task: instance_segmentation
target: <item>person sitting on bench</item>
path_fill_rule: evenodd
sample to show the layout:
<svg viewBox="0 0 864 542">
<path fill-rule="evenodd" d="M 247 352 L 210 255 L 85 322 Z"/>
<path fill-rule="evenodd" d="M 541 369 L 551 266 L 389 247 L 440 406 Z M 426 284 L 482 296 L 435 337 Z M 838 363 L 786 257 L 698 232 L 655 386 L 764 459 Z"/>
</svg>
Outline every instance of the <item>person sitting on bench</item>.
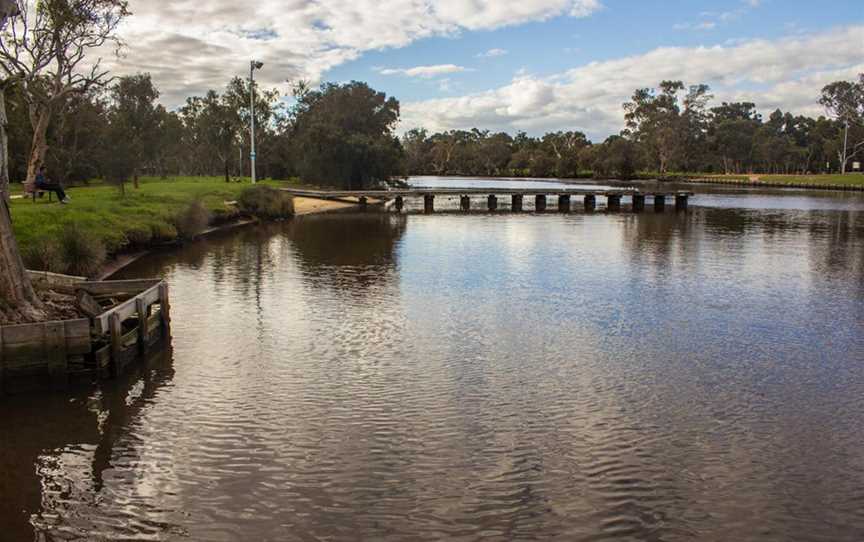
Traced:
<svg viewBox="0 0 864 542">
<path fill-rule="evenodd" d="M 47 167 L 43 164 L 39 169 L 35 181 L 35 190 L 40 191 L 52 192 L 56 193 L 60 203 L 64 204 L 68 203 L 70 199 L 66 194 L 62 186 L 58 183 L 53 183 L 48 180 L 47 176 Z"/>
</svg>

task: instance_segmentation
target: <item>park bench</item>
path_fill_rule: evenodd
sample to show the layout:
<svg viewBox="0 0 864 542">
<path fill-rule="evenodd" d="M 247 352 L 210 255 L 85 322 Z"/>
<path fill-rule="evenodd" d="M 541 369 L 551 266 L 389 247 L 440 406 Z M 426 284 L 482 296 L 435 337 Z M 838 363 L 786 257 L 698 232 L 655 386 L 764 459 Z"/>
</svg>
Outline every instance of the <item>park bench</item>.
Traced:
<svg viewBox="0 0 864 542">
<path fill-rule="evenodd" d="M 32 197 L 33 203 L 36 203 L 37 197 L 39 198 L 43 197 L 46 191 L 39 189 L 35 187 L 25 187 L 25 195 Z M 53 192 L 47 191 L 49 198 L 49 202 L 53 202 Z"/>
</svg>

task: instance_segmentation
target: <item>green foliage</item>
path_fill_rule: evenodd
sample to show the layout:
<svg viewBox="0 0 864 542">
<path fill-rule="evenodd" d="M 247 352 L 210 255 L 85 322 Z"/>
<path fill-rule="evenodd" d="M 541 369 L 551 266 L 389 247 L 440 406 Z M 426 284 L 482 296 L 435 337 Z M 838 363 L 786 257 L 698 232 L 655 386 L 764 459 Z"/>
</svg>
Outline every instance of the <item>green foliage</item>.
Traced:
<svg viewBox="0 0 864 542">
<path fill-rule="evenodd" d="M 35 203 L 27 199 L 13 200 L 11 207 L 15 234 L 24 253 L 58 238 L 65 222 L 73 222 L 102 241 L 111 254 L 140 241 L 163 242 L 176 240 L 179 235 L 174 223 L 175 217 L 187 210 L 192 202 L 198 200 L 209 213 L 226 212 L 229 208 L 225 202 L 236 200 L 247 184 L 235 183 L 226 184 L 223 179 L 215 177 L 199 178 L 177 177 L 166 180 L 155 178 L 142 178 L 140 190 L 130 191 L 122 198 L 113 186 L 96 183 L 91 187 L 69 190 L 73 201 L 68 205 L 49 203 L 46 198 Z"/>
<path fill-rule="evenodd" d="M 65 270 L 65 266 L 62 253 L 57 242 L 53 240 L 45 240 L 45 241 L 28 247 L 23 251 L 22 256 L 26 268 L 33 270 L 61 273 Z"/>
<path fill-rule="evenodd" d="M 104 242 L 98 236 L 77 223 L 69 222 L 64 225 L 57 240 L 57 244 L 63 264 L 63 273 L 79 276 L 90 276 L 96 273 L 105 261 L 107 256 Z"/>
<path fill-rule="evenodd" d="M 292 111 L 293 120 L 290 140 L 298 171 L 303 179 L 314 183 L 352 189 L 357 189 L 386 182 L 401 171 L 403 150 L 393 131 L 399 118 L 399 102 L 370 88 L 367 84 L 354 81 L 343 85 L 330 83 L 322 85 L 319 90 L 308 90 L 302 85 L 296 92 L 297 103 Z"/>
<path fill-rule="evenodd" d="M 210 222 L 211 214 L 200 200 L 195 200 L 184 209 L 173 217 L 172 221 L 178 236 L 183 239 L 192 239 L 198 236 L 206 229 Z"/>
<path fill-rule="evenodd" d="M 264 219 L 274 219 L 287 218 L 294 215 L 294 204 L 293 197 L 271 187 L 264 185 L 257 185 L 245 189 L 240 195 L 238 199 L 238 204 L 241 210 L 246 213 L 253 216 Z"/>
</svg>

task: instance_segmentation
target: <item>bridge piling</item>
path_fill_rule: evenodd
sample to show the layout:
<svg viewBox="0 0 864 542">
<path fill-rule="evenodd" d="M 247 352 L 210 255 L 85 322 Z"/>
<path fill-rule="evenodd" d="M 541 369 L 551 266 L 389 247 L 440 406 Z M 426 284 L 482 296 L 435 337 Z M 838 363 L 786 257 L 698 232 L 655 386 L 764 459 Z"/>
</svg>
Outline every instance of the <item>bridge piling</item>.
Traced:
<svg viewBox="0 0 864 542">
<path fill-rule="evenodd" d="M 620 211 L 621 207 L 621 196 L 616 194 L 609 194 L 607 197 L 607 210 L 611 212 L 615 212 Z"/>
<path fill-rule="evenodd" d="M 470 197 L 466 195 L 462 195 L 460 198 L 460 207 L 462 211 L 466 212 L 470 211 Z"/>
<path fill-rule="evenodd" d="M 688 207 L 688 196 L 685 194 L 677 194 L 675 198 L 675 203 L 676 211 L 681 212 L 686 211 Z"/>
<path fill-rule="evenodd" d="M 570 212 L 571 208 L 571 197 L 568 195 L 560 195 L 558 199 L 558 206 L 559 212 L 566 213 Z"/>
<path fill-rule="evenodd" d="M 523 195 L 519 194 L 512 194 L 512 212 L 522 212 L 523 208 Z"/>
<path fill-rule="evenodd" d="M 655 194 L 654 198 L 654 202 L 655 212 L 661 213 L 665 211 L 665 203 L 666 199 L 665 195 Z"/>
<path fill-rule="evenodd" d="M 540 212 L 546 212 L 547 203 L 546 194 L 539 194 L 535 196 L 535 211 L 539 213 Z"/>
<path fill-rule="evenodd" d="M 395 199 L 395 206 L 396 210 L 400 212 L 403 210 L 404 206 L 404 198 L 401 196 L 397 196 Z"/>
<path fill-rule="evenodd" d="M 633 212 L 640 212 L 644 211 L 645 207 L 645 195 L 639 194 L 634 194 L 632 198 L 633 198 Z"/>
<path fill-rule="evenodd" d="M 432 194 L 424 194 L 424 212 L 428 214 L 434 213 L 434 200 L 435 196 Z"/>
<path fill-rule="evenodd" d="M 596 196 L 593 194 L 586 194 L 584 198 L 584 207 L 586 211 L 590 212 L 595 210 L 596 206 Z"/>
<path fill-rule="evenodd" d="M 489 195 L 488 198 L 488 209 L 491 213 L 492 212 L 496 211 L 498 207 L 498 201 L 497 196 L 493 195 Z"/>
</svg>

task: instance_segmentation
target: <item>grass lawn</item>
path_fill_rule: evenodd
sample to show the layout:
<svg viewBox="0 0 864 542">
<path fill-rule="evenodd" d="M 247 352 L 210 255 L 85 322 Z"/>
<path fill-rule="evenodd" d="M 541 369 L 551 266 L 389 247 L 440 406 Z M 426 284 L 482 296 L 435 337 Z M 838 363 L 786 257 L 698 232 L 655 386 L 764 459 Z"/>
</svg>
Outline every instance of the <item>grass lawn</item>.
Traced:
<svg viewBox="0 0 864 542">
<path fill-rule="evenodd" d="M 173 222 L 175 217 L 189 207 L 192 202 L 198 200 L 212 213 L 214 218 L 229 218 L 237 212 L 224 203 L 235 200 L 250 183 L 225 183 L 222 177 L 175 177 L 164 180 L 156 178 L 142 178 L 139 190 L 134 189 L 130 182 L 126 188 L 126 195 L 122 197 L 117 187 L 98 183 L 87 186 L 68 189 L 70 204 L 49 203 L 47 195 L 34 203 L 30 198 L 14 199 L 11 208 L 14 230 L 22 251 L 56 237 L 70 221 L 103 241 L 109 253 L 114 253 L 130 244 L 173 240 L 177 235 Z M 261 184 L 284 185 L 289 183 L 275 181 L 265 181 Z"/>
<path fill-rule="evenodd" d="M 700 178 L 736 181 L 756 181 L 766 183 L 781 185 L 790 185 L 803 184 L 833 186 L 849 186 L 864 187 L 864 174 L 856 173 L 849 173 L 845 175 L 837 174 L 801 175 L 761 175 L 757 174 L 751 175 L 705 175 Z"/>
</svg>

